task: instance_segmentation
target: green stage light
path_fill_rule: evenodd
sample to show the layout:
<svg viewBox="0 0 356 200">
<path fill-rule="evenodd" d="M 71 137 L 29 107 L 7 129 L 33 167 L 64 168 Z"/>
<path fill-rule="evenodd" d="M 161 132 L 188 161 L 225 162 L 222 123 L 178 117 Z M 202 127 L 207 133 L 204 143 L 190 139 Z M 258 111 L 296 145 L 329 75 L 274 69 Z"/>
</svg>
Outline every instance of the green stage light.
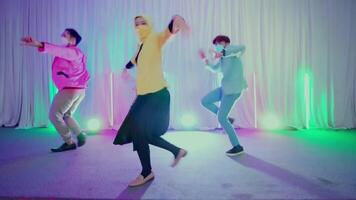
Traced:
<svg viewBox="0 0 356 200">
<path fill-rule="evenodd" d="M 97 131 L 102 127 L 102 123 L 100 119 L 94 118 L 92 118 L 88 120 L 87 125 L 88 129 L 91 131 Z"/>
<path fill-rule="evenodd" d="M 262 115 L 261 120 L 261 124 L 262 128 L 268 130 L 273 130 L 282 129 L 282 123 L 280 119 L 277 114 L 271 113 L 266 113 Z"/>
<path fill-rule="evenodd" d="M 190 129 L 196 126 L 197 122 L 197 119 L 195 115 L 191 113 L 188 113 L 184 114 L 181 118 L 181 122 L 182 126 L 186 129 Z"/>
</svg>

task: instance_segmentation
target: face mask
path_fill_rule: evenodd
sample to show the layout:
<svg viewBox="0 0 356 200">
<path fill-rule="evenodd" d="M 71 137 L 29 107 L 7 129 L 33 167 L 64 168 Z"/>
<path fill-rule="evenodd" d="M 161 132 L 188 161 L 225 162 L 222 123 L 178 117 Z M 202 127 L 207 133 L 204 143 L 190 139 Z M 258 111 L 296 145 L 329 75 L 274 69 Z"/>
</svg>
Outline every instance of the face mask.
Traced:
<svg viewBox="0 0 356 200">
<path fill-rule="evenodd" d="M 144 41 L 150 33 L 151 32 L 151 28 L 147 25 L 140 25 L 136 27 L 136 30 L 138 34 L 140 41 Z"/>
<path fill-rule="evenodd" d="M 219 44 L 215 45 L 215 48 L 216 52 L 222 52 L 224 48 L 223 45 Z"/>
<path fill-rule="evenodd" d="M 68 38 L 66 38 L 62 36 L 61 37 L 61 41 L 63 45 L 68 45 L 69 43 L 67 39 Z"/>
</svg>

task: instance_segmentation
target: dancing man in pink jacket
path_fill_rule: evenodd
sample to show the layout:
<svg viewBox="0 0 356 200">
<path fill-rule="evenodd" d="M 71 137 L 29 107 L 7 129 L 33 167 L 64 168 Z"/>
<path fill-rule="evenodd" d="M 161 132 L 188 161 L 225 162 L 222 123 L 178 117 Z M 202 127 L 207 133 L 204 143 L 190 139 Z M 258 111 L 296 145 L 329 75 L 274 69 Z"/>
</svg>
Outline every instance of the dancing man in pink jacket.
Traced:
<svg viewBox="0 0 356 200">
<path fill-rule="evenodd" d="M 81 37 L 76 30 L 68 28 L 61 35 L 63 41 L 66 45 L 60 46 L 44 42 L 40 42 L 32 37 L 25 37 L 21 39 L 23 45 L 37 47 L 39 52 L 46 53 L 55 56 L 52 66 L 52 78 L 59 92 L 55 96 L 51 105 L 49 118 L 64 141 L 64 144 L 57 148 L 51 149 L 52 152 L 59 152 L 76 149 L 77 145 L 72 138 L 72 133 L 77 137 L 78 147 L 84 145 L 86 140 L 86 135 L 79 126 L 75 119 L 72 116 L 75 111 L 85 96 L 85 92 L 89 78 L 90 77 L 86 67 L 86 57 L 83 53 L 77 46 L 81 39 Z"/>
</svg>

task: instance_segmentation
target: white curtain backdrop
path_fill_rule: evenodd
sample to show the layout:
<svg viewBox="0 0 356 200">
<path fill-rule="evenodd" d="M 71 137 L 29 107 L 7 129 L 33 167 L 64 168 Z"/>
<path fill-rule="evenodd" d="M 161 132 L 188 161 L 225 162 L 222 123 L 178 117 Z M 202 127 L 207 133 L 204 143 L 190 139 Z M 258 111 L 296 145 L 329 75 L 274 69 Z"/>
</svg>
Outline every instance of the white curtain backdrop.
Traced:
<svg viewBox="0 0 356 200">
<path fill-rule="evenodd" d="M 206 70 L 196 54 L 199 48 L 210 49 L 212 38 L 218 34 L 225 34 L 231 37 L 232 43 L 246 45 L 246 52 L 242 59 L 245 64 L 245 73 L 249 86 L 230 114 L 236 118 L 236 125 L 242 127 L 262 127 L 264 122 L 271 123 L 265 116 L 272 116 L 284 126 L 320 128 L 351 128 L 356 126 L 356 1 L 347 0 L 173 0 L 17 0 L 0 0 L 0 126 L 15 126 L 21 128 L 39 127 L 48 125 L 48 111 L 51 100 L 56 91 L 51 81 L 50 73 L 52 57 L 40 54 L 33 49 L 20 46 L 20 38 L 25 35 L 30 35 L 43 41 L 59 43 L 61 32 L 68 27 L 74 28 L 84 37 L 80 46 L 87 55 L 91 78 L 86 97 L 75 115 L 85 128 L 87 120 L 94 118 L 101 119 L 104 127 L 119 127 L 135 96 L 133 83 L 123 81 L 120 77 L 120 71 L 136 50 L 136 37 L 133 27 L 133 17 L 140 14 L 146 14 L 152 17 L 156 30 L 163 30 L 168 24 L 174 14 L 181 14 L 192 27 L 191 37 L 178 36 L 166 46 L 164 55 L 164 70 L 169 83 L 172 98 L 171 111 L 171 128 L 183 129 L 182 117 L 189 116 L 198 121 L 195 127 L 201 129 L 218 127 L 217 119 L 200 106 L 200 99 L 208 92 L 218 86 L 218 77 Z"/>
</svg>

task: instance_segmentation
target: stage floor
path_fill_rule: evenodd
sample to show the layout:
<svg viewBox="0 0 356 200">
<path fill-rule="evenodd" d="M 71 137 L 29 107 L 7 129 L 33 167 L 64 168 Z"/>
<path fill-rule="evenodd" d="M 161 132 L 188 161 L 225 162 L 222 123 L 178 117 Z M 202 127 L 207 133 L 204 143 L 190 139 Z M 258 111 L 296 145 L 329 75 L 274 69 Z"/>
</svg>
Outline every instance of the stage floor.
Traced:
<svg viewBox="0 0 356 200">
<path fill-rule="evenodd" d="M 189 154 L 176 169 L 169 167 L 172 160 L 172 154 L 155 147 L 151 147 L 152 166 L 156 176 L 155 180 L 143 187 L 131 189 L 127 188 L 127 183 L 140 172 L 140 165 L 136 153 L 132 151 L 132 145 L 120 146 L 112 146 L 114 132 L 108 130 L 89 134 L 87 145 L 74 151 L 54 154 L 49 152 L 50 148 L 61 144 L 59 137 L 52 129 L 41 129 L 19 130 L 4 128 L 0 128 L 0 198 L 44 198 L 93 199 L 232 199 L 240 200 L 267 199 L 356 199 L 356 131 L 334 131 L 320 130 L 298 131 L 271 131 L 239 130 L 240 140 L 246 150 L 244 154 L 233 158 L 227 157 L 224 153 L 230 146 L 226 135 L 219 132 L 190 131 L 178 132 L 171 131 L 164 136 L 168 140 L 188 150 Z"/>
</svg>

